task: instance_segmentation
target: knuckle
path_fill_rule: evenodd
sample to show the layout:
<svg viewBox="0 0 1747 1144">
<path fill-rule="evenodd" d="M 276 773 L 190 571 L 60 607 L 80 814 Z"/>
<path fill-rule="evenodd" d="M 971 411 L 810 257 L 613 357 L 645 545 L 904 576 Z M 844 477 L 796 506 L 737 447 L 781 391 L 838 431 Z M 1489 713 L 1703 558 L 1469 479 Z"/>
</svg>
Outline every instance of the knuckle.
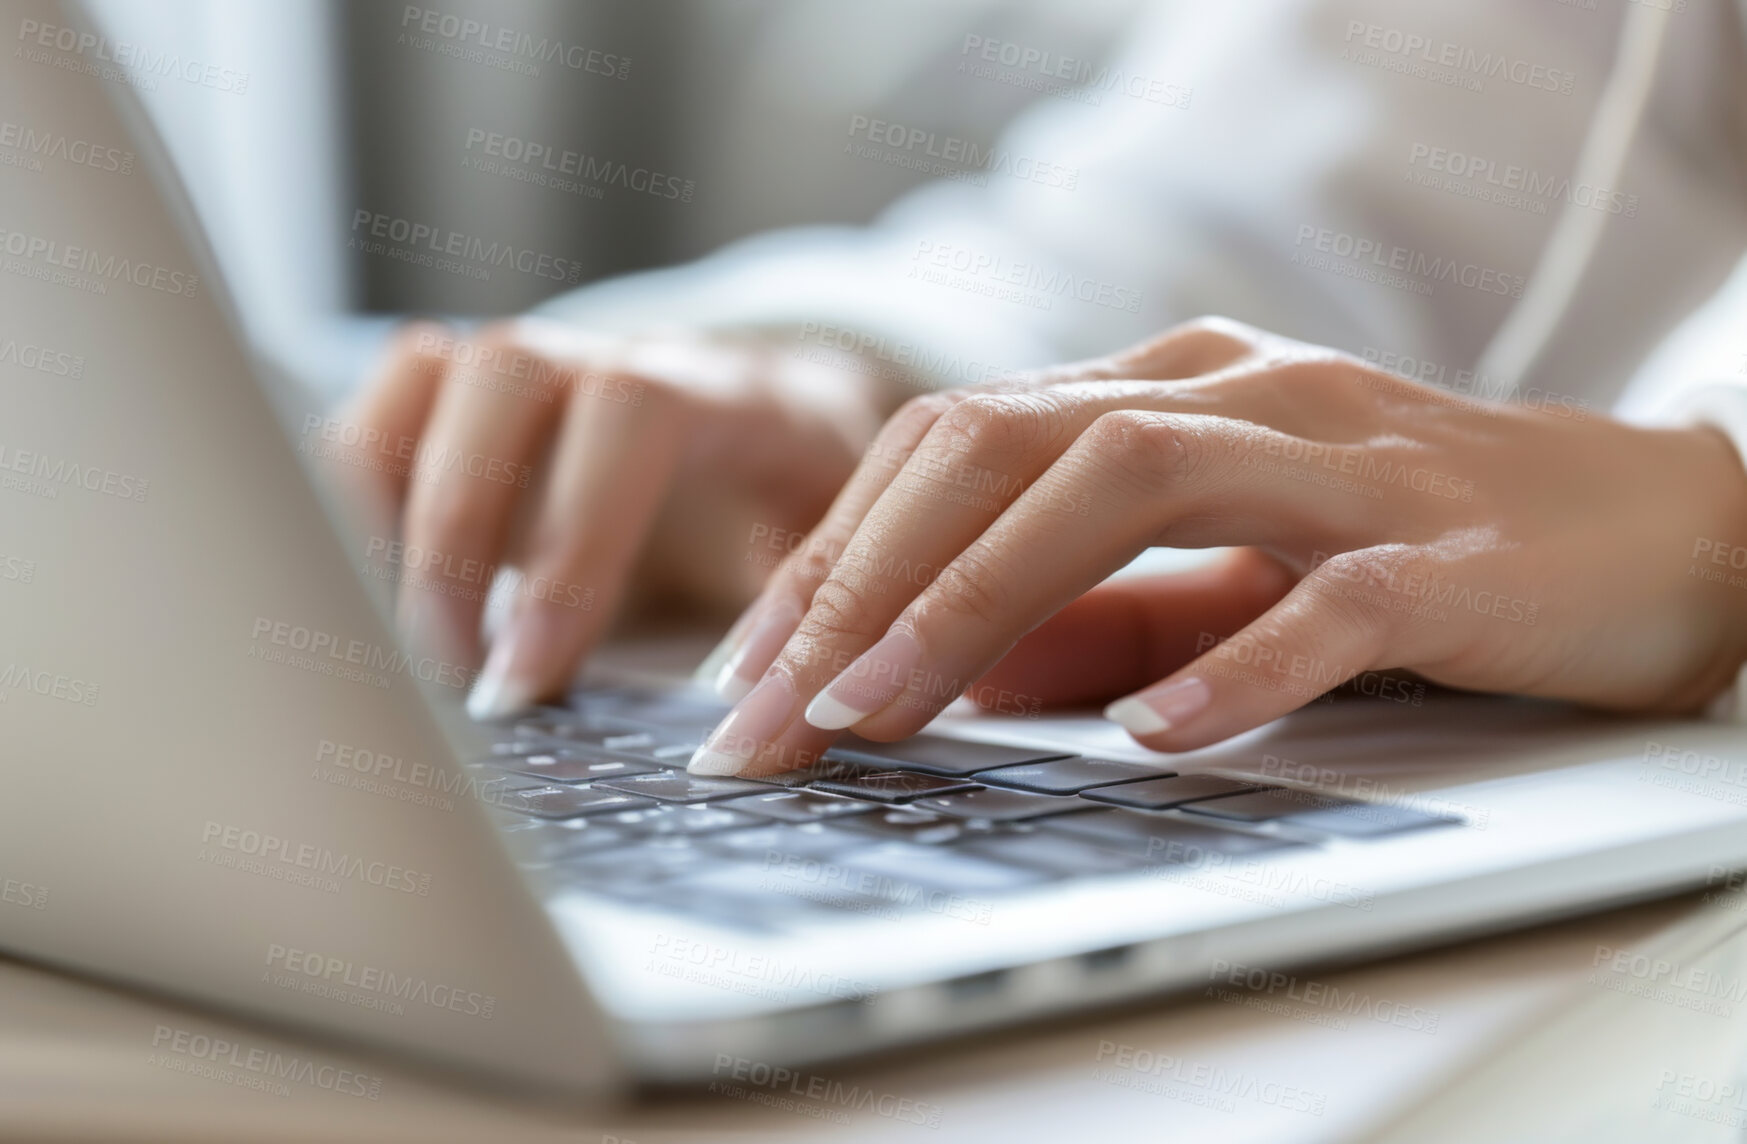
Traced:
<svg viewBox="0 0 1747 1144">
<path fill-rule="evenodd" d="M 1090 426 L 1084 438 L 1084 446 L 1098 463 L 1115 466 L 1118 470 L 1148 487 L 1183 483 L 1201 466 L 1203 450 L 1197 437 L 1173 417 L 1139 410 L 1118 410 L 1101 415 Z"/>
<path fill-rule="evenodd" d="M 1319 612 L 1346 631 L 1361 633 L 1392 633 L 1400 628 L 1406 614 L 1405 606 L 1413 602 L 1406 588 L 1418 582 L 1414 560 L 1402 549 L 1393 548 L 1382 550 L 1357 550 L 1338 553 L 1322 561 L 1307 577 L 1307 586 Z"/>
<path fill-rule="evenodd" d="M 1304 421 L 1315 423 L 1333 413 L 1357 411 L 1367 392 L 1351 359 L 1339 353 L 1308 347 L 1301 349 L 1295 347 L 1275 352 L 1252 366 L 1238 371 L 1218 383 L 1218 390 L 1240 404 L 1259 399 L 1277 408 L 1290 425 Z"/>
<path fill-rule="evenodd" d="M 373 374 L 371 385 L 379 388 L 387 385 L 398 375 L 413 374 L 430 381 L 440 381 L 448 367 L 448 359 L 456 340 L 456 333 L 448 327 L 432 322 L 416 321 L 403 324 L 392 335 L 382 363 Z"/>
<path fill-rule="evenodd" d="M 1414 572 L 1422 563 L 1413 549 L 1403 544 L 1389 544 L 1338 552 L 1323 559 L 1310 574 L 1313 581 L 1363 585 L 1373 587 L 1388 587 L 1416 583 Z"/>
<path fill-rule="evenodd" d="M 1356 381 L 1363 366 L 1346 355 L 1316 347 L 1306 347 L 1283 352 L 1269 359 L 1254 376 L 1292 394 L 1301 395 L 1308 390 L 1319 400 L 1326 400 L 1357 392 Z"/>
<path fill-rule="evenodd" d="M 1278 352 L 1270 357 L 1267 367 L 1286 379 L 1308 384 L 1327 383 L 1343 383 L 1350 380 L 1350 370 L 1363 364 L 1346 354 L 1322 347 L 1293 345 Z"/>
<path fill-rule="evenodd" d="M 466 339 L 471 345 L 475 356 L 485 353 L 506 358 L 512 358 L 530 353 L 520 335 L 518 328 L 512 321 L 498 320 L 482 326 Z"/>
<path fill-rule="evenodd" d="M 834 574 L 820 584 L 813 597 L 811 606 L 797 631 L 805 639 L 812 642 L 833 642 L 844 637 L 870 639 L 876 638 L 885 625 L 865 589 L 851 583 L 842 575 Z"/>
<path fill-rule="evenodd" d="M 522 340 L 523 328 L 517 319 L 496 319 L 488 322 L 480 326 L 471 340 L 482 344 L 502 347 L 520 344 Z"/>
<path fill-rule="evenodd" d="M 1192 319 L 1176 327 L 1174 332 L 1200 339 L 1222 341 L 1226 343 L 1248 347 L 1258 344 L 1262 334 L 1254 327 L 1226 316 L 1206 314 Z"/>
<path fill-rule="evenodd" d="M 833 573 L 843 552 L 840 542 L 816 530 L 807 537 L 803 545 L 785 557 L 781 567 L 781 575 L 791 583 L 798 585 L 813 585 L 822 583 Z"/>
<path fill-rule="evenodd" d="M 1218 332 L 1241 331 L 1245 333 L 1251 332 L 1252 328 L 1236 320 L 1218 314 L 1202 313 L 1178 323 L 1173 329 L 1174 331 L 1191 332 L 1209 331 Z"/>
<path fill-rule="evenodd" d="M 1187 376 L 1202 372 L 1214 364 L 1227 362 L 1254 352 L 1263 344 L 1264 336 L 1255 328 L 1222 316 L 1202 316 L 1176 326 L 1157 337 L 1119 356 L 1118 361 L 1126 373 L 1143 372 L 1150 374 L 1162 368 L 1175 375 Z"/>
<path fill-rule="evenodd" d="M 1009 452 L 1023 447 L 1040 437 L 1044 431 L 1043 402 L 1032 400 L 1027 395 L 977 394 L 962 400 L 940 418 L 929 436 L 954 453 Z"/>
<path fill-rule="evenodd" d="M 919 442 L 942 416 L 966 398 L 967 394 L 951 391 L 944 391 L 919 395 L 904 402 L 888 421 L 887 430 L 891 437 L 890 448 L 909 448 Z"/>
<path fill-rule="evenodd" d="M 517 388 L 541 392 L 563 390 L 579 372 L 574 363 L 561 362 L 542 350 L 534 340 L 524 319 L 502 319 L 484 325 L 470 337 L 465 362 L 457 355 L 456 373 L 465 377 L 488 376 L 504 381 L 513 381 Z"/>
<path fill-rule="evenodd" d="M 1320 561 L 1312 573 L 1312 577 L 1350 583 L 1368 581 L 1381 574 L 1385 566 L 1383 558 L 1380 554 L 1363 550 L 1349 550 L 1333 554 Z"/>
<path fill-rule="evenodd" d="M 924 611 L 937 608 L 951 616 L 991 626 L 999 625 L 1012 615 L 1011 593 L 1005 588 L 1009 581 L 1002 561 L 991 552 L 984 550 L 967 550 L 941 570 L 930 587 Z"/>
</svg>

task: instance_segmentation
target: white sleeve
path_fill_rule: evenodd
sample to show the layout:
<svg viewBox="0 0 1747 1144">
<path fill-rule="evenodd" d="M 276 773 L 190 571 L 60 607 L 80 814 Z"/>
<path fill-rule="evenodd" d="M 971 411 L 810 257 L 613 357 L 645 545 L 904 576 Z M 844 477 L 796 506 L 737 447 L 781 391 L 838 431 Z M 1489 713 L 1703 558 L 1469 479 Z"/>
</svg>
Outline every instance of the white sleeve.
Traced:
<svg viewBox="0 0 1747 1144">
<path fill-rule="evenodd" d="M 1220 313 L 1359 353 L 1400 354 L 1456 371 L 1473 365 L 1515 300 L 1555 219 L 1573 204 L 1617 213 L 1599 262 L 1631 266 L 1636 283 L 1666 273 L 1692 288 L 1599 299 L 1601 336 L 1558 345 L 1588 397 L 1607 405 L 1637 360 L 1724 271 L 1746 239 L 1735 138 L 1724 115 L 1676 118 L 1684 91 L 1703 108 L 1705 84 L 1740 32 L 1733 8 L 1701 0 L 1672 23 L 1661 63 L 1675 90 L 1646 116 L 1624 188 L 1574 188 L 1569 178 L 1615 56 L 1619 14 L 1506 0 L 1451 4 L 1389 0 L 1251 0 L 1243 4 L 1167 4 L 1133 29 L 1129 49 L 1075 98 L 1042 98 L 976 167 L 944 160 L 960 142 L 901 125 L 844 124 L 840 163 L 933 163 L 962 173 L 903 198 L 873 226 L 782 232 L 734 245 L 694 265 L 610 281 L 555 299 L 544 310 L 612 330 L 673 326 L 790 326 L 795 338 L 863 339 L 871 354 L 915 359 L 941 385 L 1114 349 L 1198 313 Z M 1590 360 L 1604 342 L 1612 368 Z"/>
<path fill-rule="evenodd" d="M 1747 378 L 1732 379 L 1694 375 L 1658 386 L 1635 412 L 1634 421 L 1664 425 L 1710 425 L 1727 436 L 1738 454 L 1747 463 Z M 1735 722 L 1747 722 L 1747 664 L 1743 664 L 1732 687 L 1717 697 L 1706 711 L 1711 718 Z M 1740 581 L 1739 590 L 1747 591 L 1747 571 L 1731 561 L 1715 569 L 1701 568 L 1698 540 L 1719 538 L 1695 538 L 1694 571 L 1713 571 Z"/>
</svg>

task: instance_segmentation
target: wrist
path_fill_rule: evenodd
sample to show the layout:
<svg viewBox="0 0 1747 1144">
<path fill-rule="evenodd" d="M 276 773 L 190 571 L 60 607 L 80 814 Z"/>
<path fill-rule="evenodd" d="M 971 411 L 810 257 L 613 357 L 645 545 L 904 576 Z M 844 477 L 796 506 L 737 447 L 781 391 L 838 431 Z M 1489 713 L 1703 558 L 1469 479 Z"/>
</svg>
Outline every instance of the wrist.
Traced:
<svg viewBox="0 0 1747 1144">
<path fill-rule="evenodd" d="M 1696 682 L 1691 706 L 1702 707 L 1733 687 L 1747 659 L 1747 471 L 1736 443 L 1721 428 L 1705 424 L 1674 431 L 1681 437 L 1682 448 L 1695 463 L 1696 474 L 1687 493 L 1688 503 L 1696 510 L 1687 542 L 1685 577 L 1693 583 L 1701 623 L 1714 626 L 1713 660 Z"/>
</svg>

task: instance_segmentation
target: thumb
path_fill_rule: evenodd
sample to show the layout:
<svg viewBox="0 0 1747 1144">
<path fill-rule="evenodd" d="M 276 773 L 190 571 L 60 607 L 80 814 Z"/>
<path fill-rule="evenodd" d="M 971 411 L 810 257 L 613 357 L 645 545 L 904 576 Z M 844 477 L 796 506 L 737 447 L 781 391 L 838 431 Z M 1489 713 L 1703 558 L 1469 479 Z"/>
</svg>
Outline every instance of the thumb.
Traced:
<svg viewBox="0 0 1747 1144">
<path fill-rule="evenodd" d="M 1256 549 L 1240 549 L 1205 566 L 1190 571 L 1109 581 L 1087 592 L 1023 638 L 970 692 L 988 708 L 1013 710 L 995 699 L 1002 694 L 1055 707 L 1101 704 L 1163 678 L 1255 619 L 1284 596 L 1298 578 L 1278 561 Z"/>
</svg>

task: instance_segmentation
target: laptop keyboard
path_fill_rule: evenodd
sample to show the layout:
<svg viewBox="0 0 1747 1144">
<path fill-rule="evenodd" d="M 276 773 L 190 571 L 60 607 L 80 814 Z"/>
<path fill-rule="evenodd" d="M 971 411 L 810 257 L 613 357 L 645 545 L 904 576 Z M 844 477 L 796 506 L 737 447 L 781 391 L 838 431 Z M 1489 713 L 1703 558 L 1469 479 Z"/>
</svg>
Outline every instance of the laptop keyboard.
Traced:
<svg viewBox="0 0 1747 1144">
<path fill-rule="evenodd" d="M 890 916 L 927 909 L 977 917 L 1001 896 L 1055 881 L 1157 870 L 1220 868 L 1227 861 L 1336 840 L 1361 843 L 1415 830 L 1461 825 L 1461 819 L 1396 804 L 1377 804 L 1204 774 L 1179 774 L 1168 765 L 1095 758 L 1017 744 L 967 742 L 928 734 L 887 745 L 846 737 L 810 769 L 759 779 L 692 776 L 683 767 L 727 706 L 688 693 L 617 690 L 579 693 L 574 708 L 545 710 L 505 726 L 489 757 L 473 764 L 482 796 L 499 810 L 526 869 L 555 889 L 587 892 L 653 909 L 699 914 L 735 926 L 775 930 L 820 910 Z"/>
</svg>

